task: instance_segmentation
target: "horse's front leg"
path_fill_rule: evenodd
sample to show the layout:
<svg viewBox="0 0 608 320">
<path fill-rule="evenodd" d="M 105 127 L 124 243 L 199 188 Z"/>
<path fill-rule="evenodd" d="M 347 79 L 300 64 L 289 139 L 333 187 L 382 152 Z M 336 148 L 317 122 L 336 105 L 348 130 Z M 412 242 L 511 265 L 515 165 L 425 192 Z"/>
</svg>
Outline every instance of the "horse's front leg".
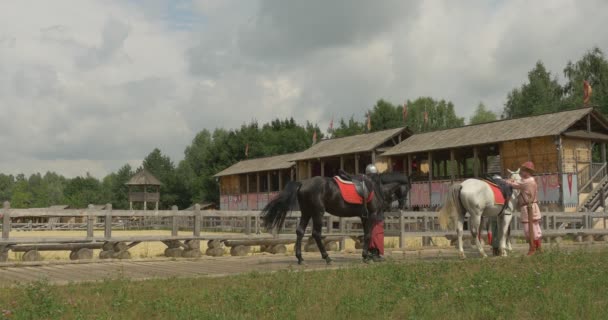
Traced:
<svg viewBox="0 0 608 320">
<path fill-rule="evenodd" d="M 296 237 L 295 249 L 295 253 L 296 257 L 298 260 L 298 264 L 302 264 L 304 260 L 302 256 L 301 245 L 302 247 L 302 240 L 304 236 L 307 225 L 310 219 L 311 218 L 307 215 L 303 214 L 300 219 L 300 221 L 296 231 L 297 239 Z"/>
<path fill-rule="evenodd" d="M 369 247 L 371 238 L 370 229 L 371 231 L 371 226 L 369 225 L 371 221 L 371 219 L 362 217 L 361 220 L 363 228 L 364 236 L 363 235 L 362 253 L 362 257 L 364 261 L 364 262 L 368 262 L 371 258 L 369 254 Z"/>
<path fill-rule="evenodd" d="M 312 236 L 316 242 L 322 257 L 326 262 L 327 264 L 331 264 L 332 259 L 331 259 L 326 251 L 324 244 L 322 240 L 322 222 L 324 211 L 324 209 L 320 214 L 316 214 L 313 218 L 313 225 Z"/>
<path fill-rule="evenodd" d="M 459 253 L 460 258 L 462 259 L 466 258 L 463 248 L 463 235 L 464 217 L 464 213 L 463 215 L 459 215 L 457 223 L 457 229 L 456 227 L 457 235 L 457 241 Z"/>
<path fill-rule="evenodd" d="M 499 219 L 499 229 L 501 238 L 500 241 L 500 255 L 504 257 L 508 256 L 507 252 L 512 250 L 509 235 L 510 237 L 510 223 L 512 218 L 512 214 L 503 214 L 502 219 Z"/>
</svg>

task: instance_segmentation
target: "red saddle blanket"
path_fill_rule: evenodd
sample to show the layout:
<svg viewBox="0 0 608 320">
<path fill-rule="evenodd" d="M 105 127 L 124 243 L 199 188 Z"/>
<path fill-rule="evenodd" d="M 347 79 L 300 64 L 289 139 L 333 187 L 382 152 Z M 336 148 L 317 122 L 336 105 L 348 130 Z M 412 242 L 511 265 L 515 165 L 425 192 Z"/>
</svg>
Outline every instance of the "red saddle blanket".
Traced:
<svg viewBox="0 0 608 320">
<path fill-rule="evenodd" d="M 505 201 L 505 199 L 500 189 L 497 185 L 486 180 L 482 180 L 485 182 L 486 182 L 491 189 L 494 195 L 494 201 L 496 205 L 504 205 Z"/>
<path fill-rule="evenodd" d="M 339 187 L 342 196 L 345 202 L 352 204 L 363 204 L 363 199 L 356 191 L 354 183 L 350 181 L 345 181 L 341 179 L 337 176 L 335 176 L 334 179 Z M 369 203 L 373 198 L 375 192 L 371 191 L 366 202 Z"/>
</svg>

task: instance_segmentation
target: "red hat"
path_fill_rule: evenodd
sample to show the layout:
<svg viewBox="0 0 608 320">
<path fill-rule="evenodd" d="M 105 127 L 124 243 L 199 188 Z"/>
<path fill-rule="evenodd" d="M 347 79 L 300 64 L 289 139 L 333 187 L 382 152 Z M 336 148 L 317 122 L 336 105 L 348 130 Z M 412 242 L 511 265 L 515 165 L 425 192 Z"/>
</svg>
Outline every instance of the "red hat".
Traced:
<svg viewBox="0 0 608 320">
<path fill-rule="evenodd" d="M 535 167 L 533 163 L 534 162 L 528 161 L 524 163 L 520 166 L 521 171 L 522 170 L 525 170 L 531 173 L 535 173 Z"/>
</svg>

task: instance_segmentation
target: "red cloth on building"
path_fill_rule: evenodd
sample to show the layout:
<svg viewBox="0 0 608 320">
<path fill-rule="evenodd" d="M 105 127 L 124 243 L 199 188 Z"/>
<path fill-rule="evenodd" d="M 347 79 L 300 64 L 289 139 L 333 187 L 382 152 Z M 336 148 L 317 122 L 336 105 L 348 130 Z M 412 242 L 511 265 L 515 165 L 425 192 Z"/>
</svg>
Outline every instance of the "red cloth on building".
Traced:
<svg viewBox="0 0 608 320">
<path fill-rule="evenodd" d="M 384 221 L 374 221 L 372 226 L 370 242 L 369 249 L 378 249 L 380 255 L 384 255 Z"/>
</svg>

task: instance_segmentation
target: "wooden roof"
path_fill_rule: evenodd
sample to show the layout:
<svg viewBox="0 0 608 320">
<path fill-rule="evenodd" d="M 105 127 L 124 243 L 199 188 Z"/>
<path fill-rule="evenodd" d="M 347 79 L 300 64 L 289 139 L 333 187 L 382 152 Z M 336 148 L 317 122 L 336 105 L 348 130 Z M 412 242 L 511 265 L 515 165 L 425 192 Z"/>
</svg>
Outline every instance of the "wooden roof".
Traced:
<svg viewBox="0 0 608 320">
<path fill-rule="evenodd" d="M 351 136 L 339 138 L 323 140 L 315 144 L 311 147 L 291 159 L 294 161 L 314 159 L 363 152 L 369 152 L 380 146 L 392 138 L 397 136 L 407 129 L 402 127 L 398 128 Z"/>
<path fill-rule="evenodd" d="M 503 120 L 455 128 L 422 133 L 413 135 L 385 153 L 383 155 L 395 155 L 469 146 L 479 145 L 538 137 L 559 135 L 590 113 L 605 126 L 607 121 L 601 115 L 591 107 L 514 119 Z"/>
<path fill-rule="evenodd" d="M 135 174 L 126 184 L 127 185 L 156 185 L 160 186 L 161 182 L 149 172 L 147 170 L 143 169 Z"/>
<path fill-rule="evenodd" d="M 241 161 L 233 165 L 214 175 L 216 177 L 239 174 L 274 170 L 287 169 L 295 165 L 295 163 L 289 160 L 297 155 L 297 153 L 291 153 L 282 155 L 251 159 Z"/>
</svg>

